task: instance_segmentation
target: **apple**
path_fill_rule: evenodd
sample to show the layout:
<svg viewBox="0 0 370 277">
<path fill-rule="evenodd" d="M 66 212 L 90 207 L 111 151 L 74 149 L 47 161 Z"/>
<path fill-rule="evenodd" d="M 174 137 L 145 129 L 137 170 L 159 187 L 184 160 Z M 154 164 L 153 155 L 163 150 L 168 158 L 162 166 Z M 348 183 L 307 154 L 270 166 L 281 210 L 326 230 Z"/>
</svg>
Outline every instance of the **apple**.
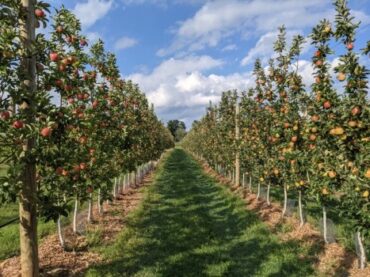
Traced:
<svg viewBox="0 0 370 277">
<path fill-rule="evenodd" d="M 73 171 L 75 172 L 79 172 L 80 170 L 80 165 L 76 165 L 74 166 L 73 167 Z"/>
<path fill-rule="evenodd" d="M 316 122 L 320 120 L 320 116 L 318 115 L 313 115 L 312 117 L 311 115 L 311 120 L 314 122 Z"/>
<path fill-rule="evenodd" d="M 53 62 L 54 62 L 58 61 L 59 57 L 58 53 L 54 52 L 51 52 L 49 55 L 50 60 Z"/>
<path fill-rule="evenodd" d="M 332 129 L 331 129 L 329 133 L 332 135 L 343 135 L 344 133 L 344 129 L 341 127 L 336 127 Z"/>
<path fill-rule="evenodd" d="M 365 191 L 364 191 L 362 195 L 364 198 L 368 198 L 369 196 L 369 191 L 367 190 Z"/>
<path fill-rule="evenodd" d="M 320 57 L 321 55 L 321 51 L 319 50 L 318 49 L 315 53 L 315 57 Z"/>
<path fill-rule="evenodd" d="M 80 166 L 80 170 L 85 170 L 87 167 L 86 163 L 80 163 L 79 168 Z"/>
<path fill-rule="evenodd" d="M 12 125 L 14 127 L 12 128 L 19 129 L 20 129 L 24 127 L 24 123 L 20 120 L 15 120 L 17 121 L 14 121 Z"/>
<path fill-rule="evenodd" d="M 316 135 L 312 134 L 309 136 L 309 140 L 314 141 L 316 140 Z"/>
<path fill-rule="evenodd" d="M 64 72 L 66 69 L 66 65 L 64 64 L 60 64 L 58 68 L 60 70 L 58 71 Z"/>
<path fill-rule="evenodd" d="M 52 130 L 53 129 L 49 127 L 45 127 L 41 129 L 40 133 L 42 137 L 47 137 L 51 136 Z"/>
<path fill-rule="evenodd" d="M 58 33 L 62 33 L 64 30 L 63 26 L 60 25 L 56 27 L 56 32 Z"/>
<path fill-rule="evenodd" d="M 69 97 L 67 99 L 68 104 L 73 104 L 75 100 L 73 99 L 75 98 Z"/>
<path fill-rule="evenodd" d="M 35 9 L 34 14 L 35 12 L 36 17 L 41 18 L 45 16 L 45 12 L 41 9 Z"/>
<path fill-rule="evenodd" d="M 315 64 L 317 67 L 321 67 L 323 65 L 323 61 L 321 60 L 317 60 Z"/>
<path fill-rule="evenodd" d="M 341 72 L 337 74 L 337 79 L 342 82 L 343 81 L 346 79 L 346 75 L 342 72 Z"/>
<path fill-rule="evenodd" d="M 80 44 L 82 47 L 87 45 L 87 41 L 84 39 L 80 39 Z"/>
<path fill-rule="evenodd" d="M 359 115 L 361 112 L 361 108 L 357 106 L 355 107 L 351 110 L 351 114 L 354 116 Z"/>
<path fill-rule="evenodd" d="M 350 43 L 347 43 L 346 47 L 348 50 L 352 50 L 354 47 L 353 43 L 352 42 L 348 42 Z"/>
<path fill-rule="evenodd" d="M 82 144 L 86 144 L 88 139 L 86 136 L 82 136 L 79 138 L 79 142 Z"/>
<path fill-rule="evenodd" d="M 297 142 L 298 138 L 297 136 L 293 136 L 291 139 L 291 143 L 292 141 L 293 143 Z"/>
<path fill-rule="evenodd" d="M 348 125 L 353 128 L 357 126 L 357 121 L 351 120 L 349 122 L 348 120 Z"/>
<path fill-rule="evenodd" d="M 329 193 L 329 192 L 327 188 L 323 188 L 322 191 L 323 196 L 324 195 L 328 195 Z"/>
<path fill-rule="evenodd" d="M 10 117 L 10 112 L 8 111 L 4 111 L 0 113 L 0 118 L 3 120 L 8 120 Z"/>
<path fill-rule="evenodd" d="M 70 85 L 68 84 L 64 86 L 64 90 L 68 92 L 72 91 L 73 87 Z"/>
<path fill-rule="evenodd" d="M 370 179 L 370 168 L 368 168 L 365 173 L 364 176 L 369 179 Z"/>
<path fill-rule="evenodd" d="M 321 83 L 321 79 L 318 75 L 315 79 L 315 81 L 317 84 Z"/>
<path fill-rule="evenodd" d="M 92 106 L 95 110 L 98 106 L 99 104 L 99 101 L 98 100 L 94 100 L 92 104 Z"/>
<path fill-rule="evenodd" d="M 64 169 L 61 167 L 58 167 L 58 169 L 57 167 L 55 171 L 57 175 L 62 175 Z"/>
<path fill-rule="evenodd" d="M 326 110 L 327 109 L 331 108 L 331 104 L 330 101 L 326 100 L 323 104 L 323 106 Z"/>
<path fill-rule="evenodd" d="M 93 193 L 93 188 L 90 186 L 88 186 L 86 190 L 86 192 L 90 194 L 91 193 Z"/>
</svg>

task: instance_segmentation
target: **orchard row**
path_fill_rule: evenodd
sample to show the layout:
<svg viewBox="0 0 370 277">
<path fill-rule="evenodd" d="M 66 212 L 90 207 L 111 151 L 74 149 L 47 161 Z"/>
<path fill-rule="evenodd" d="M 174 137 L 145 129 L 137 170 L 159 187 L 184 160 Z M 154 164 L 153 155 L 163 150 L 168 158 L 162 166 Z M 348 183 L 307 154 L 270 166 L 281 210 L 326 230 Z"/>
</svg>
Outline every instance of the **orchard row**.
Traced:
<svg viewBox="0 0 370 277">
<path fill-rule="evenodd" d="M 49 4 L 29 0 L 3 0 L 0 7 L 0 163 L 7 166 L 6 175 L 0 177 L 0 203 L 20 201 L 21 252 L 22 274 L 26 276 L 36 276 L 38 271 L 37 260 L 37 217 L 57 220 L 60 216 L 68 214 L 68 204 L 72 200 L 83 202 L 91 198 L 93 192 L 99 191 L 99 201 L 111 199 L 114 178 L 133 171 L 139 166 L 159 158 L 162 152 L 173 145 L 173 139 L 169 132 L 156 117 L 145 96 L 134 83 L 121 79 L 115 55 L 105 50 L 104 43 L 100 40 L 89 47 L 86 37 L 82 35 L 80 21 L 68 10 L 63 7 L 53 12 L 53 16 L 49 18 Z M 47 31 L 40 31 L 43 24 Z"/>
<path fill-rule="evenodd" d="M 266 186 L 268 203 L 271 186 L 280 187 L 284 197 L 283 217 L 286 211 L 288 191 L 295 191 L 299 202 L 301 224 L 304 224 L 302 209 L 302 201 L 314 201 L 323 207 L 323 218 L 325 219 L 327 209 L 335 208 L 340 210 L 342 216 L 353 222 L 352 229 L 356 234 L 359 245 L 361 267 L 365 266 L 366 259 L 363 242 L 370 234 L 370 108 L 368 96 L 368 69 L 360 63 L 360 59 L 369 61 L 370 43 L 358 52 L 355 33 L 359 26 L 347 7 L 345 0 L 335 1 L 336 15 L 334 25 L 327 20 L 321 20 L 313 29 L 309 37 L 313 48 L 312 52 L 313 82 L 309 88 L 305 86 L 299 68 L 299 58 L 305 38 L 299 35 L 293 38 L 290 46 L 287 45 L 285 28 L 281 26 L 274 48 L 275 53 L 266 66 L 256 59 L 254 70 L 255 86 L 240 97 L 235 91 L 225 92 L 218 106 L 210 106 L 204 118 L 195 124 L 183 143 L 189 150 L 201 156 L 215 168 L 230 171 L 236 166 L 236 184 L 240 185 L 239 168 L 251 183 L 258 183 L 258 187 Z M 324 238 L 327 242 L 326 223 L 324 219 Z M 339 51 L 340 55 L 335 55 L 334 46 Z M 333 60 L 340 61 L 333 67 Z"/>
</svg>

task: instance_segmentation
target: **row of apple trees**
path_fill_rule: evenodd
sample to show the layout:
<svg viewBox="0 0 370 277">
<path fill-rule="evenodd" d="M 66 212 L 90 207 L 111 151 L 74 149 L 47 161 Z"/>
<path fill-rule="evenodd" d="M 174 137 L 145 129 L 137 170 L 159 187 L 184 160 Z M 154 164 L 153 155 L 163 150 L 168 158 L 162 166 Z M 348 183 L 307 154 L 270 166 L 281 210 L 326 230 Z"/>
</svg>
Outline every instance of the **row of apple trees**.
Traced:
<svg viewBox="0 0 370 277">
<path fill-rule="evenodd" d="M 194 124 L 192 129 L 184 141 L 184 145 L 191 151 L 202 157 L 215 168 L 231 172 L 235 164 L 235 153 L 239 152 L 241 156 L 241 170 L 246 173 L 246 182 L 258 184 L 258 195 L 262 186 L 266 186 L 268 205 L 270 201 L 270 187 L 280 187 L 284 194 L 283 217 L 287 209 L 288 191 L 297 193 L 301 225 L 305 224 L 301 201 L 315 201 L 322 207 L 324 240 L 328 242 L 327 236 L 326 215 L 327 209 L 335 208 L 352 223 L 352 229 L 355 233 L 359 248 L 361 269 L 366 265 L 364 238 L 370 238 L 370 105 L 368 95 L 368 69 L 360 63 L 360 59 L 369 61 L 370 43 L 362 49 L 356 45 L 356 31 L 359 25 L 351 14 L 344 0 L 335 1 L 336 15 L 334 24 L 322 19 L 314 28 L 309 38 L 314 49 L 312 53 L 313 81 L 309 90 L 304 84 L 299 69 L 299 58 L 305 38 L 299 35 L 295 36 L 288 46 L 284 27 L 280 27 L 278 37 L 274 45 L 275 56 L 264 66 L 257 58 L 254 69 L 255 87 L 238 97 L 236 90 L 223 93 L 220 103 L 216 106 L 210 106 L 202 120 Z M 236 139 L 235 132 L 236 127 L 240 128 L 240 139 Z M 240 105 L 240 114 L 236 114 L 236 105 Z M 333 45 L 337 46 L 339 53 L 335 54 Z"/>
<path fill-rule="evenodd" d="M 121 79 L 115 55 L 105 50 L 103 42 L 99 41 L 90 46 L 81 31 L 80 21 L 64 7 L 54 11 L 52 17 L 48 15 L 50 7 L 47 3 L 30 0 L 3 0 L 0 5 L 0 162 L 8 168 L 5 176 L 0 177 L 0 203 L 20 201 L 21 266 L 23 276 L 37 276 L 38 269 L 37 238 L 37 218 L 58 220 L 61 215 L 67 215 L 71 201 L 75 201 L 76 205 L 92 198 L 93 192 L 99 192 L 100 202 L 111 198 L 113 183 L 112 178 L 135 170 L 138 166 L 159 158 L 162 152 L 173 145 L 172 136 L 155 115 L 145 96 L 134 83 Z"/>
</svg>

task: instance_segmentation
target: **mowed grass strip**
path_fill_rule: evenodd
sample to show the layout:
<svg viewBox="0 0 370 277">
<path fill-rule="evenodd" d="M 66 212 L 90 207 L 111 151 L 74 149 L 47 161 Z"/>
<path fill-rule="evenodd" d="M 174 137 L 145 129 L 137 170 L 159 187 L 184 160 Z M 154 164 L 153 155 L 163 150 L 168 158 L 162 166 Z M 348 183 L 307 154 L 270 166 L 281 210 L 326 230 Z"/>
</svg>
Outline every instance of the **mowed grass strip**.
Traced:
<svg viewBox="0 0 370 277">
<path fill-rule="evenodd" d="M 169 156 L 158 171 L 154 184 L 146 188 L 146 194 L 145 199 L 139 208 L 128 217 L 127 225 L 113 245 L 99 249 L 107 260 L 105 264 L 96 266 L 89 269 L 87 276 L 316 276 L 313 266 L 318 251 L 317 247 L 303 246 L 298 241 L 279 241 L 258 218 L 255 214 L 245 209 L 245 205 L 241 199 L 235 196 L 226 188 L 218 184 L 203 172 L 199 164 L 195 161 L 182 149 L 176 148 Z"/>
</svg>

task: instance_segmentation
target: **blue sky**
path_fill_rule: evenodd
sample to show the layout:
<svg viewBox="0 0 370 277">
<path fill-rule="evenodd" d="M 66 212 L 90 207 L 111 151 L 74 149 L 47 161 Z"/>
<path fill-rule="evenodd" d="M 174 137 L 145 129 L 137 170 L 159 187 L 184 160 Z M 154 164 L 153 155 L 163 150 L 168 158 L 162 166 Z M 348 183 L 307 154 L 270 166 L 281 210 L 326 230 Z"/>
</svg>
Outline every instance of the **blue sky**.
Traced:
<svg viewBox="0 0 370 277">
<path fill-rule="evenodd" d="M 244 90 L 253 85 L 251 70 L 255 59 L 260 58 L 265 62 L 272 54 L 272 44 L 276 37 L 276 28 L 284 23 L 287 27 L 288 38 L 298 33 L 308 35 L 313 26 L 322 18 L 327 18 L 332 20 L 335 12 L 330 0 L 192 0 L 49 0 L 53 7 L 59 7 L 62 3 L 79 17 L 83 26 L 83 32 L 93 41 L 100 37 L 106 44 L 107 49 L 117 55 L 122 76 L 138 83 L 155 107 L 157 113 L 164 122 L 170 119 L 184 120 L 189 127 L 192 121 L 202 116 L 209 101 L 216 102 L 220 99 L 221 92 L 230 89 Z M 360 50 L 370 38 L 370 0 L 349 0 L 349 5 L 357 19 L 362 21 L 355 47 Z M 312 68 L 309 60 L 313 50 L 307 43 L 300 64 L 300 71 L 306 83 L 310 84 Z M 338 44 L 333 46 L 340 52 L 342 47 Z M 364 62 L 369 64 L 369 59 L 364 58 Z M 339 61 L 333 60 L 334 65 Z"/>
</svg>

